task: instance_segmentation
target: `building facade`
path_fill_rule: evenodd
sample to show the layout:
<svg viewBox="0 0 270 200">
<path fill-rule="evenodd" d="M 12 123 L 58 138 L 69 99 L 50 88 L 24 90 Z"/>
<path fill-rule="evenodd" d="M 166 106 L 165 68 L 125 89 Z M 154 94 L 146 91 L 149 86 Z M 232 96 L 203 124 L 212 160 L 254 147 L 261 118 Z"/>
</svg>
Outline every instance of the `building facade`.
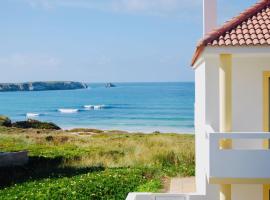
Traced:
<svg viewBox="0 0 270 200">
<path fill-rule="evenodd" d="M 192 60 L 192 66 L 195 72 L 195 121 L 196 143 L 196 194 L 139 194 L 133 193 L 129 195 L 128 200 L 218 200 L 270 200 L 270 152 L 269 148 L 270 134 L 270 39 L 270 0 L 261 0 L 253 6 L 220 27 L 216 28 L 217 13 L 216 8 L 217 0 L 204 0 L 204 38 L 199 42 Z"/>
</svg>

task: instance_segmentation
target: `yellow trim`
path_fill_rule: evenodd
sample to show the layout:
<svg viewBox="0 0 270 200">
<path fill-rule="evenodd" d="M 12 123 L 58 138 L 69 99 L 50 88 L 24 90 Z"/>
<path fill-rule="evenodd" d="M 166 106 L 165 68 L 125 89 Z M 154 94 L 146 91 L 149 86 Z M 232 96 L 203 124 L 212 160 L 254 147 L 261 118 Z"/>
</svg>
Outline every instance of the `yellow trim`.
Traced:
<svg viewBox="0 0 270 200">
<path fill-rule="evenodd" d="M 231 195 L 232 197 L 231 192 L 231 185 L 220 185 L 220 200 L 231 200 Z"/>
<path fill-rule="evenodd" d="M 269 88 L 270 71 L 266 71 L 264 72 L 263 73 L 263 129 L 265 132 L 269 132 L 270 131 L 269 128 L 270 127 L 269 122 Z M 263 184 L 263 200 L 268 200 L 270 199 L 269 195 L 270 187 L 270 182 Z M 265 149 L 269 149 L 269 140 L 264 140 L 263 145 L 263 146 Z"/>
<path fill-rule="evenodd" d="M 270 198 L 269 197 L 270 185 L 263 185 L 263 200 L 269 200 Z"/>
<path fill-rule="evenodd" d="M 269 71 L 265 71 L 264 73 L 263 71 L 263 129 L 265 132 L 269 132 L 270 131 L 269 128 L 269 85 L 270 73 Z M 269 149 L 269 140 L 265 140 L 263 144 L 263 145 L 265 149 Z"/>
<path fill-rule="evenodd" d="M 221 54 L 220 57 L 219 78 L 219 82 L 220 114 L 220 132 L 231 132 L 232 130 L 232 55 L 230 54 Z M 220 145 L 222 149 L 231 149 L 232 147 L 232 140 L 228 139 L 226 139 L 221 141 L 221 145 Z"/>
<path fill-rule="evenodd" d="M 220 56 L 219 77 L 219 92 L 220 114 L 220 132 L 231 132 L 232 130 L 232 55 L 230 54 L 221 54 Z M 229 184 L 221 184 L 220 187 L 220 200 L 231 200 L 231 185 Z M 232 140 L 230 139 L 225 139 L 220 142 L 220 145 L 221 149 L 231 149 L 232 147 Z"/>
<path fill-rule="evenodd" d="M 261 184 L 270 185 L 270 178 L 210 178 L 209 181 L 210 184 L 241 184 Z"/>
</svg>

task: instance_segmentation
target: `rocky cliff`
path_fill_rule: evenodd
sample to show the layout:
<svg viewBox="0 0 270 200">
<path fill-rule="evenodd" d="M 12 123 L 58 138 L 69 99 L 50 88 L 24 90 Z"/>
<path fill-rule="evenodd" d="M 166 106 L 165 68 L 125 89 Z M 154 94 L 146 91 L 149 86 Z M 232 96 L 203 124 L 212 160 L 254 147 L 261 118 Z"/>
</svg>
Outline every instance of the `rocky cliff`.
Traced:
<svg viewBox="0 0 270 200">
<path fill-rule="evenodd" d="M 87 84 L 79 82 L 65 81 L 58 81 L 56 82 L 36 82 L 16 83 L 0 83 L 0 92 L 13 91 L 37 91 L 56 90 L 69 90 L 80 89 L 84 89 L 88 87 Z"/>
</svg>

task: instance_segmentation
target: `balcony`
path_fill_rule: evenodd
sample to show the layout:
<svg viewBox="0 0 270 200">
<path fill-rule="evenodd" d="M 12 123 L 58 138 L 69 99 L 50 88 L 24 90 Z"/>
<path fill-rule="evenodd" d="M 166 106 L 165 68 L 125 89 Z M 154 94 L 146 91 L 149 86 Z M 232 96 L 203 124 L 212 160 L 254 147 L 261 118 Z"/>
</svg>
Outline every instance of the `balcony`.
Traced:
<svg viewBox="0 0 270 200">
<path fill-rule="evenodd" d="M 263 148 L 263 144 L 266 140 L 270 140 L 270 134 L 264 133 L 217 133 L 208 131 L 206 135 L 207 144 L 208 148 L 207 151 L 209 151 L 207 161 L 209 165 L 207 165 L 206 169 L 209 181 L 214 183 L 217 180 L 227 180 L 232 179 L 236 180 L 245 179 L 256 180 L 261 183 L 265 182 L 269 183 L 270 177 L 270 150 Z M 220 141 L 227 139 L 231 140 L 233 145 L 231 149 L 220 149 Z"/>
</svg>

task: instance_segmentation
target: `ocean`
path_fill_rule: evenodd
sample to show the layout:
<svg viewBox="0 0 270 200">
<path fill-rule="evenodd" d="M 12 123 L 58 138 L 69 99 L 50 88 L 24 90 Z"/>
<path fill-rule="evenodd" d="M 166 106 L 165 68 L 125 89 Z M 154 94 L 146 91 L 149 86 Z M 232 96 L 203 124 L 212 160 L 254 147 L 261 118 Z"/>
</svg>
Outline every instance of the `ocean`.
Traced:
<svg viewBox="0 0 270 200">
<path fill-rule="evenodd" d="M 65 129 L 76 128 L 94 128 L 108 130 L 122 130 L 134 132 L 138 131 L 145 132 L 152 132 L 156 131 L 163 132 L 190 133 L 194 133 L 194 83 L 186 83 L 116 83 L 116 87 L 110 88 L 106 88 L 104 83 L 89 84 L 89 88 L 81 90 L 53 91 L 29 92 L 4 92 L 0 93 L 0 114 L 8 116 L 14 121 L 24 120 L 28 118 L 31 118 L 43 121 L 53 122 Z"/>
</svg>

